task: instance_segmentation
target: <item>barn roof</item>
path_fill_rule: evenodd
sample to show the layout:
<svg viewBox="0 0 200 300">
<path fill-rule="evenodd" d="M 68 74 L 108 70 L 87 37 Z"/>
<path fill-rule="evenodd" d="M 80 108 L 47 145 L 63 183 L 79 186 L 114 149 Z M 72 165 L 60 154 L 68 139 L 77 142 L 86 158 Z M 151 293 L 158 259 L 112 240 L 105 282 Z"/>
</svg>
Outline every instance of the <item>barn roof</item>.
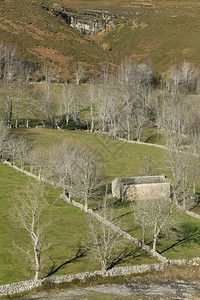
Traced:
<svg viewBox="0 0 200 300">
<path fill-rule="evenodd" d="M 127 185 L 145 184 L 162 183 L 167 183 L 168 181 L 166 177 L 167 176 L 162 175 L 160 176 L 149 176 L 131 177 L 127 177 L 115 178 L 124 184 Z"/>
</svg>

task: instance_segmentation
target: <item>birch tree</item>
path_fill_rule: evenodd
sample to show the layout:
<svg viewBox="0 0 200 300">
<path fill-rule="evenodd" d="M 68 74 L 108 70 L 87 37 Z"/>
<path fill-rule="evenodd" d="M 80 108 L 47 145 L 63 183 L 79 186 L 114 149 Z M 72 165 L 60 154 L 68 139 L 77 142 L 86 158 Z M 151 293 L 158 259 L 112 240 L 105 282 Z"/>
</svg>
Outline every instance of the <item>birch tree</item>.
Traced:
<svg viewBox="0 0 200 300">
<path fill-rule="evenodd" d="M 136 223 L 140 225 L 142 228 L 142 244 L 145 244 L 146 234 L 148 231 L 152 220 L 151 219 L 149 204 L 149 200 L 146 200 L 142 201 L 136 201 L 130 205 L 132 211 L 133 211 Z"/>
<path fill-rule="evenodd" d="M 25 80 L 25 61 L 19 61 L 17 65 L 17 74 L 16 78 L 17 82 L 17 97 L 16 114 L 16 120 L 15 125 L 16 129 L 18 127 L 19 119 L 20 105 L 21 101 L 22 91 L 23 90 L 22 86 Z"/>
<path fill-rule="evenodd" d="M 20 139 L 15 137 L 10 137 L 8 141 L 7 139 L 6 148 L 6 153 L 12 160 L 13 165 L 15 165 L 15 162 L 18 156 L 18 153 L 20 145 Z"/>
<path fill-rule="evenodd" d="M 81 82 L 81 81 L 83 78 L 84 74 L 84 70 L 82 64 L 79 62 L 75 69 L 75 77 L 76 85 L 78 86 Z"/>
<path fill-rule="evenodd" d="M 144 244 L 147 236 L 153 240 L 153 245 L 152 249 L 155 253 L 158 239 L 161 232 L 166 235 L 172 234 L 172 230 L 178 226 L 174 223 L 173 214 L 175 208 L 174 204 L 171 204 L 168 200 L 160 199 L 155 199 L 153 200 L 145 200 L 143 201 L 139 200 L 135 202 L 135 203 L 131 205 L 132 211 L 134 212 L 135 220 L 142 228 L 142 243 Z"/>
<path fill-rule="evenodd" d="M 197 153 L 197 147 L 193 144 L 187 148 L 183 150 L 180 147 L 172 150 L 170 149 L 167 150 L 167 161 L 169 170 L 172 174 L 170 181 L 172 189 L 172 201 L 178 205 L 182 205 L 185 210 L 186 204 L 187 199 L 191 196 L 193 192 L 193 188 L 199 176 L 198 168 L 199 164 L 199 157 Z"/>
<path fill-rule="evenodd" d="M 165 234 L 166 235 L 170 235 L 172 232 L 173 227 L 177 226 L 176 225 L 172 217 L 172 214 L 174 210 L 174 205 L 169 203 L 169 201 L 161 199 L 156 199 L 151 201 L 151 205 L 149 205 L 149 215 L 151 219 L 150 226 L 149 226 L 151 237 L 152 235 L 153 241 L 153 247 L 152 249 L 154 253 L 156 250 L 157 241 L 161 232 Z"/>
<path fill-rule="evenodd" d="M 54 65 L 46 64 L 44 66 L 44 70 L 43 70 L 45 78 L 45 95 L 43 101 L 43 123 L 45 120 L 46 119 L 50 127 L 53 127 L 54 123 L 53 122 L 53 116 L 55 108 L 55 104 L 52 100 L 51 95 L 51 87 L 52 81 L 58 80 L 57 79 L 60 73 L 52 66 Z"/>
<path fill-rule="evenodd" d="M 99 95 L 98 91 L 97 90 L 97 86 L 93 83 L 91 81 L 88 89 L 89 98 L 90 102 L 90 124 L 91 122 L 90 132 L 93 132 L 94 131 L 95 121 L 95 109 L 96 105 Z"/>
<path fill-rule="evenodd" d="M 74 91 L 71 85 L 70 85 L 65 82 L 64 81 L 62 92 L 62 105 L 61 112 L 62 110 L 62 115 L 65 115 L 65 126 L 67 127 L 69 125 L 69 121 L 71 116 L 72 104 L 72 99 L 74 99 Z"/>
<path fill-rule="evenodd" d="M 115 220 L 114 209 L 110 205 L 106 197 L 103 202 L 102 207 L 98 210 L 98 214 L 105 220 L 101 221 L 94 219 L 89 223 L 90 234 L 88 242 L 88 248 L 95 260 L 97 260 L 99 263 L 102 271 L 106 271 L 114 260 L 115 257 L 118 250 L 125 245 L 121 232 L 115 231 L 111 228 L 110 221 L 111 223 Z"/>
<path fill-rule="evenodd" d="M 0 119 L 0 162 L 3 155 L 3 151 L 4 151 L 6 147 L 6 143 L 8 138 L 8 130 L 5 125 L 3 120 Z"/>
<path fill-rule="evenodd" d="M 85 205 L 85 210 L 87 213 L 88 207 L 88 203 L 95 191 L 97 182 L 99 178 L 98 173 L 98 168 L 99 158 L 95 151 L 88 145 L 86 144 L 84 145 L 79 145 L 79 146 L 81 150 L 77 151 L 76 154 L 76 160 L 75 173 L 76 171 L 75 180 L 75 192 L 76 196 L 81 198 L 84 201 Z"/>
<path fill-rule="evenodd" d="M 16 60 L 16 48 L 11 46 L 6 48 L 5 49 L 5 69 L 4 69 L 7 86 L 6 84 L 6 91 L 5 91 L 7 99 L 6 103 L 7 105 L 8 126 L 10 128 L 12 127 L 13 115 L 13 85 L 14 79 L 16 72 L 17 67 Z"/>
<path fill-rule="evenodd" d="M 17 157 L 20 161 L 21 165 L 21 169 L 24 170 L 24 167 L 28 157 L 30 151 L 32 146 L 31 147 L 31 143 L 23 138 L 22 136 L 19 141 L 19 144 L 17 152 Z"/>
<path fill-rule="evenodd" d="M 71 198 L 74 193 L 75 195 L 75 179 L 76 175 L 75 171 L 77 167 L 77 162 L 78 164 L 79 160 L 77 156 L 78 148 L 77 143 L 73 141 L 65 141 L 60 146 L 56 147 L 50 151 L 49 156 L 49 163 L 48 161 L 49 172 L 51 177 L 57 184 L 63 188 L 63 195 L 67 196 L 66 195 L 66 191 L 68 194 L 68 202 L 71 202 Z"/>
<path fill-rule="evenodd" d="M 47 207 L 48 203 L 45 197 L 44 192 L 43 186 L 37 183 L 30 183 L 23 195 L 19 195 L 17 200 L 13 205 L 13 218 L 17 225 L 25 231 L 29 238 L 29 245 L 25 248 L 23 248 L 14 241 L 14 244 L 17 249 L 26 255 L 33 267 L 35 275 L 34 276 L 34 281 L 37 281 L 39 278 L 41 267 L 41 256 L 43 251 L 47 250 L 50 246 L 50 244 L 46 243 L 45 230 L 49 227 L 51 222 L 46 220 L 43 216 L 45 208 Z"/>
<path fill-rule="evenodd" d="M 49 154 L 46 149 L 46 148 L 41 147 L 37 147 L 33 149 L 29 154 L 28 160 L 30 165 L 30 171 L 32 174 L 33 170 L 34 170 L 40 182 L 42 175 L 44 176 L 48 167 L 48 154 Z"/>
</svg>

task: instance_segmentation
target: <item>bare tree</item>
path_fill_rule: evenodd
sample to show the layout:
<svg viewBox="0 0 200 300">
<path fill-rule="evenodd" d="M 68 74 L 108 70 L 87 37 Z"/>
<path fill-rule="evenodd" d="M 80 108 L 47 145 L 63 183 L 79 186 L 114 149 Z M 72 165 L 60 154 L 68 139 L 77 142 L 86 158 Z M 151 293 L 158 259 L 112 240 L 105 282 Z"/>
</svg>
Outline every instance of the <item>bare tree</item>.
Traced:
<svg viewBox="0 0 200 300">
<path fill-rule="evenodd" d="M 184 98 L 179 95 L 169 94 L 165 93 L 162 98 L 162 102 L 160 104 L 161 110 L 159 114 L 160 120 L 159 122 L 164 131 L 166 142 L 167 147 L 174 149 L 184 143 L 184 139 L 186 141 L 188 133 L 191 115 L 190 114 L 192 103 L 189 99 Z"/>
<path fill-rule="evenodd" d="M 41 255 L 43 251 L 47 250 L 50 246 L 50 244 L 45 243 L 45 232 L 46 228 L 50 226 L 50 221 L 44 220 L 43 217 L 44 211 L 48 204 L 46 199 L 44 195 L 44 191 L 43 186 L 39 184 L 34 182 L 29 184 L 24 194 L 20 195 L 13 205 L 13 217 L 18 226 L 23 229 L 30 238 L 29 245 L 24 249 L 19 245 L 14 242 L 15 247 L 27 256 L 33 266 L 35 272 L 34 281 L 38 281 L 41 268 Z"/>
<path fill-rule="evenodd" d="M 38 177 L 39 181 L 41 180 L 41 176 L 46 174 L 46 171 L 48 167 L 48 153 L 46 149 L 46 148 L 41 147 L 37 147 L 33 149 L 29 154 L 28 160 L 30 165 L 30 172 L 32 173 L 34 169 Z"/>
<path fill-rule="evenodd" d="M 180 65 L 173 66 L 168 70 L 169 76 L 169 80 L 168 78 L 167 85 L 169 90 L 176 94 L 179 93 L 184 93 L 188 92 L 192 90 L 194 91 L 197 85 L 198 74 L 198 70 L 191 64 L 185 61 Z"/>
<path fill-rule="evenodd" d="M 71 85 L 67 84 L 66 81 L 65 81 L 63 85 L 62 98 L 62 108 L 61 106 L 62 116 L 64 113 L 65 117 L 65 124 L 66 128 L 68 126 L 71 114 L 72 106 L 72 99 L 74 99 L 74 91 Z"/>
<path fill-rule="evenodd" d="M 79 85 L 82 79 L 83 79 L 84 73 L 83 67 L 81 63 L 79 62 L 75 69 L 75 75 L 76 85 Z"/>
<path fill-rule="evenodd" d="M 26 108 L 27 106 L 26 113 L 26 125 L 27 129 L 29 127 L 29 123 L 31 108 L 31 103 L 33 92 L 33 85 L 31 83 L 31 79 L 34 69 L 35 71 L 35 66 L 31 61 L 27 61 L 25 64 L 24 68 L 26 89 L 27 89 L 27 99 Z"/>
<path fill-rule="evenodd" d="M 143 164 L 143 175 L 147 176 L 151 176 L 155 175 L 154 164 L 155 166 L 155 161 L 152 155 L 150 154 L 146 155 L 144 158 L 145 160 Z"/>
<path fill-rule="evenodd" d="M 78 148 L 77 143 L 69 140 L 64 142 L 59 146 L 53 149 L 52 150 L 49 155 L 49 164 L 48 162 L 49 172 L 51 177 L 57 184 L 63 188 L 63 194 L 66 195 L 66 191 L 68 194 L 68 202 L 71 202 L 71 198 L 74 193 L 75 185 L 75 175 L 76 177 L 75 169 L 77 168 L 77 164 L 79 160 L 77 156 Z"/>
<path fill-rule="evenodd" d="M 6 90 L 7 102 L 6 101 L 7 107 L 8 123 L 8 127 L 11 128 L 12 127 L 13 113 L 13 86 L 14 78 L 16 74 L 17 67 L 16 60 L 16 48 L 11 46 L 5 48 L 5 67 L 4 72 L 7 84 L 6 86 Z"/>
<path fill-rule="evenodd" d="M 47 118 L 47 121 L 50 127 L 53 127 L 54 123 L 53 116 L 55 109 L 55 104 L 51 96 L 51 85 L 52 81 L 54 81 L 58 79 L 59 73 L 51 64 L 45 64 L 44 66 L 44 70 L 43 70 L 45 78 L 45 94 L 43 102 L 43 111 L 44 115 L 43 116 L 43 123 Z"/>
<path fill-rule="evenodd" d="M 101 217 L 104 218 L 104 221 L 98 221 L 94 219 L 89 223 L 90 230 L 90 234 L 89 238 L 88 245 L 89 250 L 94 257 L 99 263 L 101 267 L 102 271 L 106 271 L 109 267 L 109 266 L 113 261 L 116 255 L 118 249 L 125 245 L 121 232 L 115 231 L 111 228 L 110 222 L 113 222 L 115 218 L 114 211 L 112 207 L 108 202 L 107 197 L 105 197 L 101 207 L 98 212 Z"/>
<path fill-rule="evenodd" d="M 10 137 L 8 141 L 7 139 L 6 147 L 6 151 L 5 149 L 7 156 L 8 154 L 8 157 L 12 159 L 13 166 L 14 164 L 15 166 L 15 162 L 17 158 L 20 145 L 20 139 L 15 137 Z"/>
<path fill-rule="evenodd" d="M 167 150 L 167 161 L 169 169 L 172 174 L 171 178 L 172 196 L 173 201 L 177 204 L 182 205 L 185 210 L 186 206 L 186 201 L 188 197 L 192 195 L 193 191 L 193 187 L 195 186 L 195 181 L 197 181 L 198 175 L 197 171 L 199 162 L 199 157 L 197 154 L 197 150 L 194 144 L 183 150 L 182 151 L 181 147 Z"/>
<path fill-rule="evenodd" d="M 150 204 L 148 200 L 143 201 L 139 200 L 134 204 L 132 206 L 132 210 L 134 211 L 135 217 L 136 222 L 142 226 L 143 233 L 142 242 L 144 243 L 147 232 L 153 240 L 153 252 L 156 252 L 156 247 L 157 241 L 161 232 L 165 234 L 172 234 L 172 230 L 176 225 L 172 216 L 174 209 L 174 204 L 171 204 L 168 200 L 160 199 L 153 199 Z"/>
<path fill-rule="evenodd" d="M 0 119 L 0 162 L 3 155 L 3 151 L 5 150 L 6 146 L 6 144 L 8 136 L 8 130 L 5 125 L 3 121 L 3 120 Z"/>
<path fill-rule="evenodd" d="M 76 162 L 75 189 L 75 193 L 77 197 L 79 197 L 84 201 L 85 205 L 85 211 L 89 210 L 88 209 L 88 203 L 95 191 L 97 182 L 99 178 L 98 174 L 99 162 L 99 158 L 95 151 L 88 145 L 79 145 L 80 149 L 76 154 Z"/>
<path fill-rule="evenodd" d="M 173 218 L 172 219 L 172 214 L 174 210 L 174 205 L 170 203 L 166 200 L 160 199 L 156 199 L 151 202 L 150 208 L 150 212 L 151 222 L 150 231 L 153 236 L 153 252 L 157 251 L 156 250 L 156 246 L 159 235 L 162 231 L 165 235 L 168 235 L 172 233 L 172 227 L 173 229 L 176 225 Z"/>
<path fill-rule="evenodd" d="M 130 93 L 130 89 L 129 88 L 125 88 L 124 95 L 124 106 L 123 110 L 125 122 L 125 127 L 127 132 L 127 136 L 128 142 L 131 138 L 132 128 L 133 116 L 134 108 L 135 104 L 132 95 L 132 93 Z"/>
<path fill-rule="evenodd" d="M 74 97 L 72 99 L 72 105 L 71 116 L 72 114 L 73 125 L 74 129 L 77 129 L 78 127 L 78 125 L 80 117 L 81 105 L 79 96 L 77 87 L 75 90 Z"/>
<path fill-rule="evenodd" d="M 31 143 L 23 138 L 22 136 L 19 141 L 19 145 L 17 151 L 17 158 L 20 160 L 21 164 L 21 168 L 24 170 L 25 163 L 27 160 L 29 153 L 31 149 Z"/>
<path fill-rule="evenodd" d="M 133 211 L 136 223 L 140 225 L 142 228 L 142 244 L 146 243 L 145 242 L 146 236 L 146 232 L 148 231 L 152 220 L 151 219 L 150 210 L 149 205 L 150 207 L 149 200 L 145 200 L 143 201 L 136 201 L 132 203 L 131 204 L 130 206 L 132 211 Z"/>
<path fill-rule="evenodd" d="M 97 86 L 92 82 L 91 81 L 88 89 L 90 104 L 90 114 L 91 126 L 90 131 L 92 132 L 94 131 L 95 119 L 95 109 L 96 105 L 99 95 L 97 88 Z"/>
<path fill-rule="evenodd" d="M 147 121 L 146 117 L 142 108 L 137 108 L 135 111 L 134 121 L 135 133 L 137 141 L 140 142 L 142 134 L 142 132 L 146 123 L 147 123 Z"/>
<path fill-rule="evenodd" d="M 23 88 L 22 87 L 23 84 L 25 80 L 26 72 L 26 61 L 22 60 L 20 61 L 18 61 L 17 68 L 17 74 L 16 78 L 17 82 L 17 97 L 16 114 L 16 120 L 15 125 L 16 129 L 18 127 L 19 119 L 20 105 L 22 93 Z"/>
</svg>

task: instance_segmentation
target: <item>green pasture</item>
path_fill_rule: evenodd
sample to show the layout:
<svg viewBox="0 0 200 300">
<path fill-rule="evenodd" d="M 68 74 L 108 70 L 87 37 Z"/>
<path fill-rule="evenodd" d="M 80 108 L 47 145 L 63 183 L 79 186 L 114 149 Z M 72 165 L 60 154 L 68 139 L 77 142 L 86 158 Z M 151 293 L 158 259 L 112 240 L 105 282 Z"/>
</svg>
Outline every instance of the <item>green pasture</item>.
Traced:
<svg viewBox="0 0 200 300">
<path fill-rule="evenodd" d="M 61 131 L 41 128 L 29 129 L 21 128 L 12 130 L 12 134 L 18 136 L 23 136 L 33 142 L 37 147 L 44 146 L 49 149 L 67 139 L 81 141 L 89 144 L 93 146 L 102 159 L 101 170 L 103 177 L 103 182 L 109 184 L 115 177 L 144 175 L 143 170 L 146 155 L 152 155 L 155 161 L 156 174 L 161 174 L 166 173 L 165 156 L 165 151 L 158 148 L 147 146 L 128 143 L 110 139 L 108 136 L 80 131 L 71 131 L 67 130 Z M 49 204 L 45 212 L 45 218 L 49 218 L 53 221 L 47 232 L 47 239 L 52 242 L 52 246 L 43 254 L 43 268 L 41 273 L 41 277 L 46 275 L 53 271 L 52 276 L 76 273 L 98 269 L 98 265 L 91 256 L 86 253 L 82 257 L 77 257 L 79 247 L 88 236 L 88 224 L 89 216 L 74 207 L 67 204 L 59 198 L 61 191 L 58 189 L 49 188 L 49 192 L 48 196 Z M 17 201 L 17 196 L 18 191 L 22 192 L 25 187 L 28 183 L 28 178 L 20 173 L 5 165 L 0 165 L 0 209 L 1 213 L 0 224 L 0 267 L 0 284 L 33 278 L 33 273 L 30 266 L 26 261 L 23 255 L 16 250 L 12 242 L 19 243 L 21 247 L 26 247 L 28 240 L 23 230 L 18 228 L 14 225 L 10 216 L 13 201 Z M 176 259 L 183 258 L 190 259 L 199 255 L 200 247 L 200 228 L 199 221 L 184 215 L 176 212 L 175 217 L 179 226 L 179 233 L 177 237 L 172 239 L 162 236 L 158 242 L 157 250 L 167 257 Z M 115 203 L 116 214 L 120 222 L 121 227 L 136 238 L 141 239 L 142 233 L 141 229 L 135 222 L 128 203 Z M 147 263 L 151 263 L 155 261 L 145 253 L 138 250 L 131 246 L 124 258 L 115 263 L 121 265 Z M 95 208 L 98 201 L 90 202 L 90 207 Z M 151 245 L 151 239 L 147 241 Z"/>
<path fill-rule="evenodd" d="M 10 133 L 19 136 L 23 136 L 31 141 L 38 146 L 44 146 L 49 148 L 60 143 L 66 139 L 70 139 L 83 142 L 92 145 L 100 156 L 102 161 L 102 174 L 105 178 L 107 183 L 111 182 L 115 177 L 119 177 L 140 176 L 145 175 L 144 172 L 145 156 L 152 155 L 155 162 L 155 170 L 157 175 L 166 173 L 165 162 L 165 151 L 161 149 L 144 145 L 133 144 L 116 140 L 110 139 L 107 135 L 103 135 L 95 133 L 90 133 L 78 130 L 65 130 L 61 131 L 49 129 L 39 128 L 28 129 L 24 128 L 14 129 Z"/>
<path fill-rule="evenodd" d="M 110 139 L 105 135 L 84 132 L 82 131 L 68 131 L 70 130 L 61 131 L 45 129 L 21 129 L 13 130 L 13 134 L 22 135 L 37 143 L 40 145 L 50 147 L 53 145 L 61 143 L 66 138 L 83 141 L 92 145 L 100 155 L 102 160 L 102 174 L 105 179 L 104 182 L 108 184 L 116 177 L 136 176 L 145 175 L 144 173 L 145 155 L 151 155 L 155 161 L 154 167 L 156 171 L 156 174 L 166 174 L 170 175 L 166 165 L 166 155 L 164 150 L 155 147 L 133 144 Z M 199 221 L 180 213 L 176 212 L 175 217 L 179 226 L 180 232 L 177 237 L 177 241 L 163 236 L 159 242 L 158 240 L 158 251 L 170 258 L 176 259 L 181 258 L 192 258 L 200 255 L 200 242 L 199 238 L 200 234 L 200 226 Z M 120 218 L 122 222 L 122 228 L 137 238 L 141 240 L 142 234 L 141 227 L 135 224 L 133 215 L 128 204 L 119 204 L 118 202 L 116 212 L 121 216 Z M 191 210 L 199 214 L 199 206 Z M 95 208 L 96 204 L 96 200 L 94 203 L 90 203 L 91 207 Z"/>
<path fill-rule="evenodd" d="M 79 273 L 99 269 L 98 263 L 88 253 L 84 253 L 84 255 L 80 256 L 80 250 L 85 241 L 88 237 L 88 228 L 89 216 L 73 206 L 67 204 L 58 197 L 62 192 L 58 189 L 54 189 L 48 186 L 48 194 L 47 198 L 49 202 L 44 214 L 45 219 L 50 219 L 52 222 L 46 233 L 47 239 L 52 245 L 49 249 L 42 254 L 43 264 L 41 273 L 41 277 L 46 276 L 51 273 L 53 276 Z M 32 279 L 34 275 L 30 265 L 23 254 L 14 247 L 13 242 L 22 248 L 26 248 L 28 244 L 29 240 L 24 230 L 19 228 L 13 223 L 11 214 L 13 201 L 17 201 L 17 194 L 22 192 L 30 181 L 27 177 L 16 171 L 8 166 L 0 164 L 0 169 L 0 259 L 0 284 L 4 284 L 24 280 Z M 147 263 L 153 263 L 155 260 L 146 253 L 135 248 L 134 245 L 129 245 L 128 252 L 124 258 L 116 263 L 116 265 L 125 265 Z M 119 254 L 124 249 L 121 249 Z"/>
<path fill-rule="evenodd" d="M 190 217 L 182 213 L 175 211 L 173 215 L 174 220 L 177 225 L 176 234 L 175 236 L 171 237 L 166 236 L 161 234 L 158 240 L 157 245 L 157 251 L 161 254 L 165 256 L 170 259 L 191 259 L 195 257 L 199 257 L 200 253 L 200 224 L 199 220 Z M 134 214 L 130 208 L 130 203 L 121 203 L 117 202 L 115 206 L 116 210 L 116 215 L 118 215 L 117 222 L 120 222 L 122 229 L 126 231 L 133 236 L 140 240 L 142 239 L 142 228 L 135 222 L 134 218 Z M 151 248 L 152 242 L 152 238 L 147 234 L 146 242 Z"/>
</svg>

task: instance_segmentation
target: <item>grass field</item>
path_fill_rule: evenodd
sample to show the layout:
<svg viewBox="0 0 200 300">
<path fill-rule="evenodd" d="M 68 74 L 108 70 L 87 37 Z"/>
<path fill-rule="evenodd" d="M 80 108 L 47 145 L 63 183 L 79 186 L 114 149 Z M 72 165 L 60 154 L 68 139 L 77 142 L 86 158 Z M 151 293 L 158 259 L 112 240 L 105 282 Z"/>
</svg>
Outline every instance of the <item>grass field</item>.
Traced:
<svg viewBox="0 0 200 300">
<path fill-rule="evenodd" d="M 75 131 L 66 130 L 62 131 L 47 129 L 38 128 L 30 129 L 21 128 L 16 130 L 14 128 L 11 133 L 19 136 L 22 135 L 30 140 L 34 143 L 38 144 L 38 146 L 44 146 L 49 147 L 60 143 L 67 138 L 81 141 L 87 143 L 91 144 L 97 151 L 100 155 L 102 160 L 102 174 L 105 178 L 108 183 L 116 177 L 123 177 L 145 175 L 143 170 L 145 161 L 145 156 L 151 154 L 155 161 L 155 168 L 157 174 L 161 174 L 165 173 L 165 151 L 161 149 L 148 146 L 133 144 L 128 143 L 110 139 L 107 135 L 93 134 L 77 130 Z"/>
<path fill-rule="evenodd" d="M 178 229 L 177 236 L 172 238 L 162 235 L 160 237 L 157 244 L 157 251 L 161 254 L 165 256 L 170 259 L 191 259 L 195 257 L 199 257 L 200 253 L 200 224 L 199 220 L 186 216 L 186 215 L 176 211 L 174 214 L 174 220 L 178 225 Z M 135 223 L 134 219 L 134 215 L 131 209 L 129 204 L 118 203 L 116 206 L 116 210 L 118 211 L 118 215 L 121 215 L 120 220 L 122 229 L 126 230 L 128 233 L 141 240 L 142 236 L 142 230 L 140 226 Z M 147 235 L 147 239 L 146 243 L 151 246 L 152 242 L 152 238 Z"/>
<path fill-rule="evenodd" d="M 75 274 L 81 272 L 91 271 L 99 269 L 98 263 L 88 254 L 78 258 L 76 257 L 79 249 L 79 244 L 87 239 L 88 235 L 88 226 L 89 216 L 79 210 L 79 209 L 67 204 L 59 198 L 60 190 L 51 188 L 48 195 L 49 204 L 45 212 L 45 218 L 53 220 L 47 231 L 47 240 L 53 244 L 47 251 L 43 253 L 43 268 L 41 272 L 41 277 L 46 275 L 58 268 L 58 269 L 53 275 Z M 0 284 L 4 284 L 16 281 L 32 279 L 33 275 L 30 264 L 26 261 L 25 256 L 16 250 L 13 245 L 13 241 L 22 248 L 26 248 L 28 243 L 28 239 L 24 231 L 16 226 L 12 221 L 11 213 L 13 201 L 17 201 L 17 196 L 18 191 L 22 191 L 28 183 L 27 177 L 5 165 L 0 165 L 0 209 L 1 213 L 0 222 Z M 132 264 L 151 263 L 155 261 L 145 252 L 136 250 L 133 245 L 130 249 L 134 254 L 128 256 L 125 260 L 123 265 Z"/>
<path fill-rule="evenodd" d="M 39 146 L 45 146 L 49 148 L 54 145 L 57 145 L 66 139 L 80 140 L 91 144 L 101 156 L 102 160 L 102 173 L 104 177 L 104 182 L 108 184 L 116 177 L 125 176 L 136 176 L 142 174 L 142 167 L 145 155 L 150 154 L 153 156 L 156 162 L 156 168 L 159 174 L 164 173 L 165 167 L 164 150 L 152 147 L 140 145 L 124 143 L 116 140 L 111 140 L 106 136 L 78 131 L 61 131 L 38 128 L 38 129 L 22 129 L 12 130 L 12 134 L 17 135 L 22 135 L 30 140 Z M 60 190 L 51 188 L 48 197 L 50 203 L 45 212 L 45 217 L 53 219 L 53 223 L 48 229 L 47 238 L 54 243 L 44 254 L 44 268 L 40 276 L 45 276 L 52 270 L 58 269 L 54 275 L 58 275 L 69 274 L 98 269 L 98 264 L 88 255 L 78 258 L 76 256 L 80 242 L 84 240 L 88 235 L 88 216 L 78 209 L 68 205 L 59 198 Z M 28 183 L 27 177 L 4 165 L 0 165 L 0 209 L 1 213 L 0 224 L 0 267 L 0 284 L 32 278 L 33 274 L 30 267 L 25 261 L 23 255 L 16 251 L 12 243 L 13 240 L 20 242 L 21 246 L 26 246 L 27 238 L 22 229 L 17 228 L 11 221 L 10 213 L 12 205 L 12 201 L 16 201 L 16 197 L 17 191 L 22 191 Z M 167 257 L 176 259 L 183 258 L 190 259 L 199 255 L 200 251 L 200 228 L 199 221 L 176 212 L 175 217 L 181 229 L 181 232 L 177 239 L 170 239 L 163 236 L 158 243 L 158 251 Z M 134 217 L 130 210 L 129 204 L 116 203 L 116 214 L 120 216 L 120 226 L 135 237 L 141 240 L 141 228 L 134 221 Z M 123 265 L 129 264 L 152 263 L 154 260 L 145 253 L 132 249 L 132 255 L 127 255 Z M 90 207 L 95 208 L 97 204 L 96 201 L 90 204 Z"/>
<path fill-rule="evenodd" d="M 84 141 L 84 142 L 89 143 L 96 149 L 101 156 L 102 160 L 102 173 L 105 179 L 105 183 L 109 184 L 115 177 L 123 177 L 145 175 L 143 172 L 143 168 L 146 155 L 152 155 L 156 163 L 155 164 L 156 174 L 167 174 L 167 169 L 166 164 L 165 151 L 161 149 L 153 147 L 128 143 L 115 140 L 110 140 L 106 135 L 93 134 L 81 131 L 68 131 L 70 130 L 61 131 L 45 129 L 23 129 L 13 130 L 13 134 L 22 135 L 36 142 L 40 145 L 49 147 L 53 145 L 61 143 L 66 138 Z M 160 244 L 158 242 L 158 251 L 170 258 L 192 258 L 199 255 L 200 249 L 200 242 L 199 238 L 200 234 L 200 228 L 199 221 L 176 212 L 175 217 L 180 227 L 181 233 L 176 242 L 165 237 L 162 237 Z M 122 227 L 135 237 L 141 240 L 141 228 L 134 223 L 133 215 L 130 210 L 129 204 L 117 204 L 117 210 L 119 215 L 125 215 L 121 218 L 122 222 Z M 89 204 L 94 208 L 97 202 Z M 193 211 L 199 212 L 199 206 Z"/>
</svg>

